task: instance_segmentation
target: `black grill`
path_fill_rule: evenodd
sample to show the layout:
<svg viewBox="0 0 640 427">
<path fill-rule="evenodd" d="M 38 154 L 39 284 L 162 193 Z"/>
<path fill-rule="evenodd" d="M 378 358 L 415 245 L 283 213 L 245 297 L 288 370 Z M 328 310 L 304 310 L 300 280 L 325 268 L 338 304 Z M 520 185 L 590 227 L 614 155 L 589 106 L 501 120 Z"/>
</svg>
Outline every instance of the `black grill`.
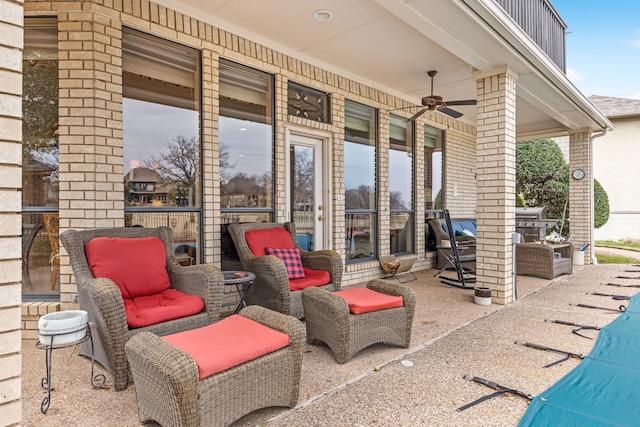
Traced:
<svg viewBox="0 0 640 427">
<path fill-rule="evenodd" d="M 554 227 L 558 222 L 558 220 L 545 218 L 546 214 L 546 209 L 541 207 L 529 207 L 525 208 L 516 208 L 516 232 L 521 234 L 523 236 L 524 242 L 543 241 L 546 239 L 547 229 Z"/>
</svg>

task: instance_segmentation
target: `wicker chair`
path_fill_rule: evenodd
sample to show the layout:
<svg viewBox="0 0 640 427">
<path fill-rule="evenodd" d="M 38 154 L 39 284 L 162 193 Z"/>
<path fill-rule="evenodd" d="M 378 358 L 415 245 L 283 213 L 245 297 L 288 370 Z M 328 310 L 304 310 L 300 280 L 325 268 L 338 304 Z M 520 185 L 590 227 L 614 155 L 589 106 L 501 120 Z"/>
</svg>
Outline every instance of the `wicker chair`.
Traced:
<svg viewBox="0 0 640 427">
<path fill-rule="evenodd" d="M 239 315 L 253 320 L 290 336 L 291 342 L 288 346 L 200 380 L 198 367 L 191 356 L 151 333 L 136 334 L 127 344 L 126 348 L 134 376 L 140 422 L 154 420 L 163 426 L 187 427 L 206 426 L 226 426 L 245 415 L 258 409 L 273 406 L 294 407 L 298 400 L 301 368 L 305 343 L 305 328 L 299 320 L 259 306 L 250 306 L 240 311 Z"/>
<path fill-rule="evenodd" d="M 294 246 L 300 249 L 296 237 L 295 225 L 291 222 L 281 223 L 267 222 L 263 223 L 234 223 L 227 227 L 232 238 L 244 270 L 253 272 L 256 276 L 255 280 L 246 295 L 245 300 L 248 305 L 260 305 L 285 314 L 300 318 L 304 317 L 301 295 L 301 291 L 291 291 L 287 271 L 282 261 L 273 255 L 261 256 L 255 256 L 248 245 L 245 233 L 252 230 L 262 230 L 274 228 L 285 228 L 289 233 Z M 320 287 L 330 291 L 340 290 L 343 270 L 342 260 L 338 253 L 332 250 L 310 251 L 300 250 L 303 266 L 310 269 L 327 271 L 330 275 L 330 282 Z"/>
<path fill-rule="evenodd" d="M 516 245 L 516 274 L 519 275 L 531 276 L 550 280 L 559 275 L 572 273 L 573 243 L 568 243 L 560 245 L 556 245 L 533 243 L 521 243 Z M 560 258 L 555 258 L 554 253 L 560 253 Z"/>
<path fill-rule="evenodd" d="M 348 304 L 342 297 L 318 288 L 308 288 L 302 291 L 303 300 L 306 316 L 305 322 L 307 330 L 307 342 L 312 343 L 316 341 L 324 342 L 332 351 L 338 363 L 345 363 L 361 350 L 376 343 L 382 343 L 408 348 L 410 343 L 412 325 L 416 301 L 415 293 L 407 286 L 378 279 L 368 282 L 366 287 L 374 291 L 384 294 L 403 297 L 403 306 L 359 314 L 351 314 Z"/>
<path fill-rule="evenodd" d="M 125 389 L 129 383 L 133 381 L 125 353 L 125 345 L 128 339 L 138 332 L 148 331 L 161 336 L 205 326 L 218 320 L 224 289 L 224 281 L 222 273 L 215 267 L 210 265 L 181 266 L 175 257 L 172 247 L 172 230 L 167 227 L 152 228 L 130 227 L 124 228 L 94 229 L 81 231 L 67 230 L 61 234 L 60 238 L 69 256 L 77 286 L 80 309 L 87 311 L 89 315 L 89 320 L 96 325 L 93 331 L 94 341 L 94 357 L 113 377 L 114 387 L 117 391 Z M 131 238 L 158 237 L 164 242 L 166 256 L 166 265 L 171 287 L 189 295 L 198 295 L 204 300 L 205 308 L 201 313 L 148 326 L 134 329 L 129 328 L 126 317 L 124 303 L 120 289 L 112 280 L 105 278 L 95 278 L 90 269 L 85 251 L 85 244 L 97 237 Z M 82 345 L 81 354 L 91 356 L 91 344 L 86 342 Z"/>
</svg>

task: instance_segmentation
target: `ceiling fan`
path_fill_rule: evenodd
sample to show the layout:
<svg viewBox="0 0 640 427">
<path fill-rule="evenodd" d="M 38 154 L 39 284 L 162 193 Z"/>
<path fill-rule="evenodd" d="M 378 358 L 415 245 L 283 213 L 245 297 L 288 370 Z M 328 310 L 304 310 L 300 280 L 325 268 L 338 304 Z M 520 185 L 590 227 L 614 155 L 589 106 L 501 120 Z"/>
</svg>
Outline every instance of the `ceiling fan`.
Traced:
<svg viewBox="0 0 640 427">
<path fill-rule="evenodd" d="M 414 121 L 423 114 L 426 110 L 437 110 L 454 118 L 459 118 L 464 114 L 447 107 L 452 106 L 459 106 L 476 105 L 476 100 L 462 100 L 445 102 L 442 97 L 433 94 L 433 84 L 434 78 L 438 71 L 432 70 L 427 73 L 431 79 L 431 95 L 422 98 L 422 105 L 425 107 L 413 115 L 408 121 Z"/>
</svg>

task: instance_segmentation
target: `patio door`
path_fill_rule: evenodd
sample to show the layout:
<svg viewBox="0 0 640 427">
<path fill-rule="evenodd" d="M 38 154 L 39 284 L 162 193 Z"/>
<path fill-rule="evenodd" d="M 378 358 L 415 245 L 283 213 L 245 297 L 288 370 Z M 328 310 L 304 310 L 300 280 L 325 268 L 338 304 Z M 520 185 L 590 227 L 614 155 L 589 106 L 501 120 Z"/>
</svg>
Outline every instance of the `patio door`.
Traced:
<svg viewBox="0 0 640 427">
<path fill-rule="evenodd" d="M 326 152 L 328 138 L 308 133 L 289 131 L 287 139 L 287 207 L 290 220 L 296 224 L 297 240 L 302 249 L 309 250 L 319 250 L 329 247 L 327 236 L 329 225 L 330 215 L 327 204 L 329 187 L 324 172 L 326 168 Z"/>
</svg>

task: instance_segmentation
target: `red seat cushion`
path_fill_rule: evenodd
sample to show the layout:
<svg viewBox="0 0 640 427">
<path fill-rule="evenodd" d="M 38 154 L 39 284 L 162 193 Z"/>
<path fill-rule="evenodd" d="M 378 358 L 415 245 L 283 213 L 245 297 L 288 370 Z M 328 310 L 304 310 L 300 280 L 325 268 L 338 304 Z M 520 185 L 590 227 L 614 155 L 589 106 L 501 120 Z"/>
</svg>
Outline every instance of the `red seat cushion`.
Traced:
<svg viewBox="0 0 640 427">
<path fill-rule="evenodd" d="M 167 289 L 154 295 L 142 296 L 131 299 L 124 299 L 125 312 L 127 321 L 130 328 L 138 328 L 160 323 L 193 315 L 202 312 L 205 306 L 203 299 L 199 296 L 186 294 L 174 289 Z"/>
<path fill-rule="evenodd" d="M 133 238 L 121 238 L 97 237 L 86 243 L 85 248 L 87 259 L 93 276 L 97 278 L 108 278 L 115 282 L 122 294 L 123 298 L 127 299 L 156 294 L 170 287 L 170 282 L 166 267 L 166 250 L 163 241 L 157 237 Z"/>
<path fill-rule="evenodd" d="M 193 358 L 198 366 L 199 378 L 202 379 L 283 348 L 290 344 L 291 340 L 288 335 L 270 328 L 262 324 L 239 315 L 232 315 L 222 320 L 208 326 L 163 337 L 169 343 L 187 353 Z"/>
<path fill-rule="evenodd" d="M 358 314 L 376 311 L 384 309 L 394 308 L 403 306 L 403 300 L 402 296 L 393 296 L 377 292 L 367 288 L 353 288 L 335 292 L 334 294 L 338 295 L 346 301 L 352 314 Z"/>
<path fill-rule="evenodd" d="M 296 279 L 305 277 L 305 275 L 301 258 L 300 251 L 298 248 L 292 248 L 284 249 L 268 247 L 267 246 L 266 251 L 267 254 L 276 256 L 282 260 L 287 270 L 289 280 L 290 279 Z"/>
<path fill-rule="evenodd" d="M 245 232 L 245 238 L 252 253 L 256 256 L 262 256 L 266 255 L 266 248 L 269 247 L 287 249 L 291 249 L 295 247 L 288 231 L 283 228 L 270 228 L 266 229 L 262 229 L 250 230 Z"/>
<path fill-rule="evenodd" d="M 320 270 L 315 270 L 304 268 L 305 276 L 304 278 L 296 279 L 291 279 L 289 282 L 290 291 L 296 291 L 301 290 L 308 287 L 315 286 L 322 286 L 327 284 L 331 282 L 331 277 L 328 271 Z"/>
</svg>

